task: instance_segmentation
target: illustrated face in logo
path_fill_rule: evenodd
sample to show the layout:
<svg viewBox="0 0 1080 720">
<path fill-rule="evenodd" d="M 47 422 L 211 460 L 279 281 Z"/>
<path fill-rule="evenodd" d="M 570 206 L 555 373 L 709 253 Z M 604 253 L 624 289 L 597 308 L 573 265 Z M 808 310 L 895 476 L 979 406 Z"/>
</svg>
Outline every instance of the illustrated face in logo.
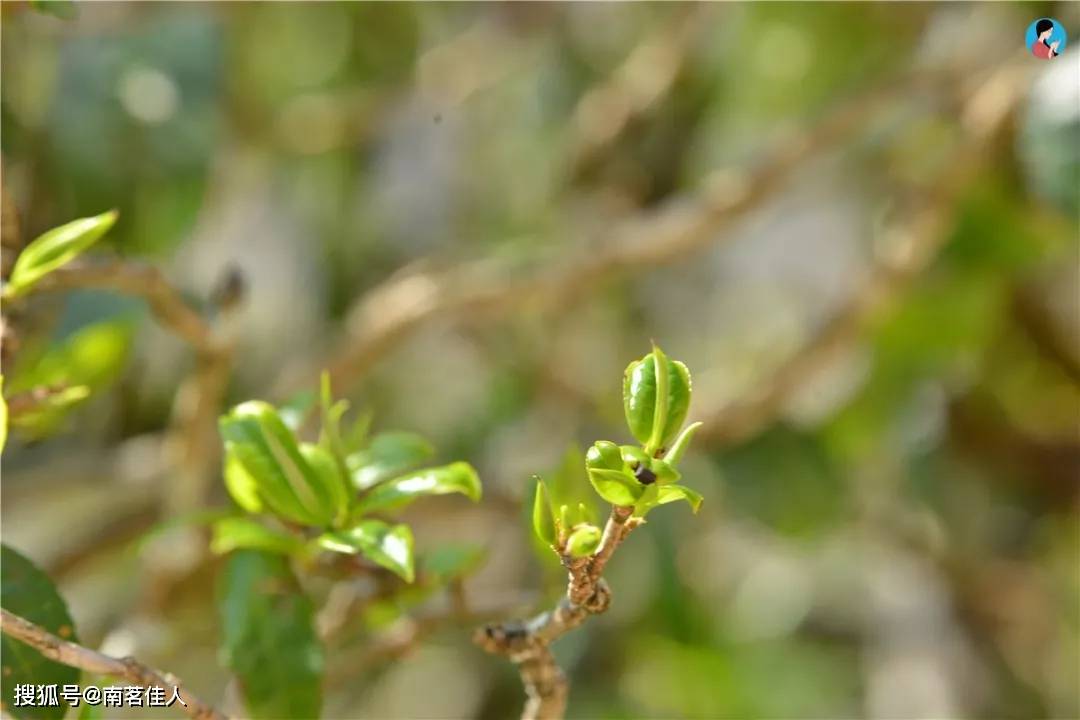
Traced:
<svg viewBox="0 0 1080 720">
<path fill-rule="evenodd" d="M 1026 35 L 1026 45 L 1033 55 L 1041 59 L 1051 59 L 1060 55 L 1064 49 L 1066 41 L 1066 35 L 1064 29 L 1058 21 L 1048 18 L 1042 18 L 1035 21 L 1028 27 Z"/>
</svg>

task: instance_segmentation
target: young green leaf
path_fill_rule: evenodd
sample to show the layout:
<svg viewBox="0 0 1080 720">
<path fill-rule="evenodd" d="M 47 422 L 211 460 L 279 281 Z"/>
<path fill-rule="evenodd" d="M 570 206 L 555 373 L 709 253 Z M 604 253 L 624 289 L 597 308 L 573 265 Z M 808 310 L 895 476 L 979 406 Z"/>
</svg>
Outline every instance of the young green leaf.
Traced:
<svg viewBox="0 0 1080 720">
<path fill-rule="evenodd" d="M 24 293 L 47 274 L 69 262 L 97 241 L 116 222 L 117 211 L 110 211 L 97 216 L 78 219 L 48 231 L 28 244 L 19 255 L 12 270 L 9 282 L 3 291 L 6 297 L 14 297 Z"/>
<path fill-rule="evenodd" d="M 324 549 L 347 554 L 360 554 L 372 561 L 396 574 L 407 582 L 414 582 L 413 536 L 409 527 L 403 524 L 391 526 L 381 521 L 371 519 L 365 520 L 345 530 L 324 534 L 316 539 L 318 546 Z"/>
<path fill-rule="evenodd" d="M 422 496 L 460 493 L 477 502 L 481 495 L 481 487 L 478 475 L 471 465 L 465 462 L 456 462 L 451 464 L 422 470 L 386 481 L 376 486 L 359 499 L 356 509 L 360 514 L 389 511 L 405 505 Z"/>
<path fill-rule="evenodd" d="M 263 507 L 258 490 L 258 483 L 236 456 L 236 450 L 229 450 L 225 452 L 223 474 L 226 488 L 233 500 L 243 509 L 251 513 L 258 513 L 262 511 Z"/>
<path fill-rule="evenodd" d="M 593 525 L 585 524 L 576 527 L 569 536 L 566 547 L 568 553 L 573 557 L 578 558 L 585 557 L 592 554 L 599 546 L 602 535 L 600 528 Z"/>
<path fill-rule="evenodd" d="M 658 504 L 660 485 L 655 483 L 646 487 L 644 491 L 635 503 L 633 507 L 633 515 L 637 517 L 644 517 L 653 508 Z"/>
<path fill-rule="evenodd" d="M 691 380 L 689 372 L 683 363 L 669 360 L 657 346 L 654 350 L 640 360 L 631 363 L 625 370 L 623 388 L 624 409 L 628 427 L 635 438 L 645 446 L 645 452 L 651 456 L 666 446 L 678 433 L 685 419 L 689 407 L 691 392 Z"/>
<path fill-rule="evenodd" d="M 322 446 L 308 443 L 301 443 L 299 447 L 301 454 L 313 472 L 319 483 L 325 490 L 335 511 L 333 518 L 333 524 L 339 524 L 347 518 L 353 499 L 353 494 L 340 468 L 333 455 Z"/>
<path fill-rule="evenodd" d="M 287 717 L 314 718 L 320 715 L 323 663 L 323 650 L 315 632 L 313 602 L 301 591 L 285 557 L 253 550 L 241 550 L 231 554 L 225 568 L 219 598 L 223 637 L 221 657 L 224 665 L 236 675 L 248 709 L 246 716 L 258 720 Z"/>
<path fill-rule="evenodd" d="M 368 447 L 348 456 L 347 463 L 353 486 L 359 490 L 365 490 L 421 464 L 434 454 L 434 449 L 429 442 L 417 434 L 402 432 L 380 433 L 373 437 Z"/>
<path fill-rule="evenodd" d="M 593 445 L 586 455 L 586 468 L 589 479 L 597 493 L 606 501 L 616 505 L 625 506 L 632 506 L 644 488 L 630 473 L 618 446 L 608 441 L 600 441 Z"/>
<path fill-rule="evenodd" d="M 10 378 L 10 391 L 23 391 L 42 386 L 86 386 L 91 390 L 100 389 L 112 382 L 123 372 L 133 343 L 134 325 L 129 316 L 85 325 L 48 347 L 25 366 L 20 366 L 17 373 Z"/>
<path fill-rule="evenodd" d="M 697 431 L 704 424 L 701 422 L 695 422 L 686 427 L 672 444 L 664 456 L 664 460 L 673 467 L 677 467 Z"/>
<path fill-rule="evenodd" d="M 218 520 L 213 527 L 213 535 L 210 547 L 214 554 L 224 554 L 241 549 L 263 550 L 269 552 L 286 555 L 298 552 L 304 548 L 304 542 L 298 537 L 270 529 L 253 519 L 241 517 L 229 517 Z"/>
<path fill-rule="evenodd" d="M 532 514 L 533 528 L 535 533 L 545 544 L 554 545 L 556 538 L 555 518 L 543 480 L 537 478 Z"/>
<path fill-rule="evenodd" d="M 632 506 L 645 488 L 633 478 L 618 470 L 589 470 L 589 478 L 595 490 L 607 502 L 620 506 Z"/>
<path fill-rule="evenodd" d="M 703 501 L 702 495 L 691 489 L 680 485 L 668 485 L 659 487 L 657 503 L 661 505 L 682 500 L 686 500 L 690 505 L 694 513 L 697 513 Z"/>
<path fill-rule="evenodd" d="M 21 616 L 66 640 L 77 641 L 72 619 L 62 598 L 49 578 L 24 556 L 5 545 L 0 548 L 0 604 L 4 609 Z M 14 696 L 14 686 L 21 684 L 44 685 L 54 684 L 60 686 L 79 683 L 80 670 L 47 659 L 35 649 L 7 635 L 3 635 L 0 644 L 3 668 L 0 684 L 4 712 L 20 720 L 60 720 L 67 710 L 66 706 L 15 706 L 11 701 Z"/>
<path fill-rule="evenodd" d="M 320 383 L 320 405 L 322 424 L 320 443 L 335 457 L 337 462 L 344 468 L 347 453 L 340 429 L 341 420 L 350 405 L 344 400 L 334 401 L 332 396 L 329 373 L 324 371 L 321 376 Z"/>
<path fill-rule="evenodd" d="M 294 437 L 271 406 L 264 402 L 250 401 L 237 406 L 220 420 L 220 427 L 227 454 L 231 454 L 256 482 L 259 498 L 275 513 L 286 519 L 304 524 L 321 526 L 330 524 L 340 512 L 339 501 L 331 485 L 323 475 L 315 471 L 301 453 Z"/>
</svg>

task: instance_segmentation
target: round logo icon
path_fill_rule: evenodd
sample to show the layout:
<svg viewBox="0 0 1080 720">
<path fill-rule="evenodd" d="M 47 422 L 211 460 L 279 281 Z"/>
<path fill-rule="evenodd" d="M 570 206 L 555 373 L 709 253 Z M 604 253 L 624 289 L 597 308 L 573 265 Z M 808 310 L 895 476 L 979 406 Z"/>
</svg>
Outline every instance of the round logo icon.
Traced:
<svg viewBox="0 0 1080 720">
<path fill-rule="evenodd" d="M 1059 55 L 1064 51 L 1067 41 L 1066 33 L 1060 22 L 1051 18 L 1040 18 L 1031 23 L 1027 28 L 1025 40 L 1026 47 L 1036 57 L 1043 59 L 1050 59 Z"/>
</svg>

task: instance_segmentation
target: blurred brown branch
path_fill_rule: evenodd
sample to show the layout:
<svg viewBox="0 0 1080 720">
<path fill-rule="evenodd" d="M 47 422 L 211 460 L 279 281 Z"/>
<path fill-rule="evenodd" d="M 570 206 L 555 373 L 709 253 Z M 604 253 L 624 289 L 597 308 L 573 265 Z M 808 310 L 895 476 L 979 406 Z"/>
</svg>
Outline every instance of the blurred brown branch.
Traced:
<svg viewBox="0 0 1080 720">
<path fill-rule="evenodd" d="M 841 142 L 874 117 L 881 106 L 892 99 L 912 93 L 938 89 L 951 75 L 940 72 L 919 72 L 840 105 L 814 128 L 782 143 L 756 169 L 742 173 L 720 173 L 701 196 L 632 218 L 613 230 L 603 241 L 572 258 L 521 277 L 500 263 L 480 260 L 445 272 L 412 271 L 390 279 L 363 295 L 349 312 L 346 338 L 327 364 L 335 386 L 344 392 L 361 379 L 381 358 L 418 328 L 437 318 L 484 311 L 503 313 L 527 303 L 565 303 L 611 277 L 679 260 L 721 239 L 720 231 L 769 199 L 808 158 Z"/>
<path fill-rule="evenodd" d="M 733 404 L 707 408 L 702 415 L 704 425 L 698 437 L 702 442 L 722 445 L 737 443 L 755 434 L 774 420 L 794 393 L 811 381 L 845 349 L 857 342 L 866 326 L 884 307 L 901 295 L 916 277 L 932 263 L 948 238 L 958 198 L 985 166 L 1002 138 L 1026 85 L 1024 73 L 1011 65 L 1001 68 L 968 95 L 961 108 L 961 117 L 966 135 L 962 145 L 947 162 L 942 163 L 944 170 L 925 187 L 915 192 L 915 200 L 905 214 L 906 220 L 887 231 L 889 250 L 881 254 L 852 298 L 806 342 L 743 399 Z"/>
<path fill-rule="evenodd" d="M 213 355 L 220 351 L 213 337 L 212 326 L 190 306 L 156 267 L 130 262 L 116 260 L 96 263 L 76 263 L 59 268 L 42 278 L 33 288 L 33 292 L 59 291 L 83 288 L 104 289 L 144 299 L 154 316 L 163 327 L 183 340 L 202 354 Z"/>
<path fill-rule="evenodd" d="M 226 716 L 185 689 L 179 679 L 173 675 L 155 670 L 130 657 L 118 658 L 103 654 L 72 642 L 63 640 L 37 625 L 5 609 L 0 609 L 0 629 L 12 637 L 29 645 L 51 660 L 92 673 L 117 677 L 143 687 L 156 686 L 164 688 L 176 687 L 183 690 L 180 695 L 186 704 L 177 707 L 196 720 L 228 720 Z"/>
<path fill-rule="evenodd" d="M 527 620 L 489 624 L 474 632 L 474 642 L 489 652 L 507 657 L 517 665 L 528 699 L 522 714 L 523 720 L 549 720 L 563 717 L 569 688 L 568 680 L 556 663 L 550 649 L 552 642 L 580 625 L 591 615 L 605 612 L 611 604 L 611 591 L 602 576 L 603 570 L 617 548 L 641 521 L 631 516 L 632 508 L 614 506 L 604 529 L 600 545 L 592 555 L 582 558 L 569 556 L 564 546 L 556 548 L 563 564 L 569 571 L 567 592 L 555 608 Z"/>
</svg>

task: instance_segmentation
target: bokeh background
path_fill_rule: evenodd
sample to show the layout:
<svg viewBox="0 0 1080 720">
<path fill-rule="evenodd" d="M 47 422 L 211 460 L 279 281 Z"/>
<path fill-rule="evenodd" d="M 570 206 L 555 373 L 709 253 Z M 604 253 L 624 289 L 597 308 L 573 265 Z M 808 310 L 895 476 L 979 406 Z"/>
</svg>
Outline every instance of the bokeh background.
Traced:
<svg viewBox="0 0 1080 720">
<path fill-rule="evenodd" d="M 556 646 L 573 683 L 570 717 L 755 718 L 1074 718 L 1080 715 L 1080 598 L 1077 497 L 1080 477 L 1080 350 L 1078 206 L 1080 199 L 1080 6 L 1072 4 L 645 4 L 77 3 L 73 18 L 2 3 L 2 141 L 5 206 L 5 269 L 21 242 L 70 219 L 119 208 L 120 222 L 92 255 L 155 265 L 235 348 L 211 408 L 197 409 L 202 369 L 191 349 L 155 322 L 142 301 L 98 289 L 35 296 L 14 318 L 5 392 L 76 377 L 94 393 L 72 409 L 24 421 L 3 455 L 3 540 L 38 562 L 61 585 L 86 643 L 178 672 L 202 696 L 235 710 L 236 694 L 217 662 L 216 559 L 192 513 L 226 506 L 212 421 L 223 406 L 256 396 L 280 403 L 315 386 L 320 369 L 330 367 L 337 391 L 374 413 L 375 428 L 419 430 L 438 446 L 440 459 L 472 461 L 485 483 L 484 502 L 430 499 L 408 512 L 420 553 L 462 542 L 483 548 L 484 562 L 455 591 L 476 606 L 537 610 L 559 594 L 564 578 L 537 552 L 524 518 L 535 472 L 584 484 L 573 450 L 603 439 L 627 442 L 619 397 L 622 368 L 656 341 L 695 373 L 691 418 L 707 422 L 683 475 L 707 500 L 698 516 L 676 505 L 654 512 L 609 566 L 614 607 Z M 369 602 L 362 577 L 347 590 L 363 607 L 327 645 L 326 717 L 510 718 L 523 700 L 515 670 L 469 644 L 470 624 L 414 622 L 451 600 L 439 593 L 416 606 Z M 1063 56 L 1043 63 L 1022 47 L 1027 24 L 1046 14 L 1075 35 Z"/>
</svg>

